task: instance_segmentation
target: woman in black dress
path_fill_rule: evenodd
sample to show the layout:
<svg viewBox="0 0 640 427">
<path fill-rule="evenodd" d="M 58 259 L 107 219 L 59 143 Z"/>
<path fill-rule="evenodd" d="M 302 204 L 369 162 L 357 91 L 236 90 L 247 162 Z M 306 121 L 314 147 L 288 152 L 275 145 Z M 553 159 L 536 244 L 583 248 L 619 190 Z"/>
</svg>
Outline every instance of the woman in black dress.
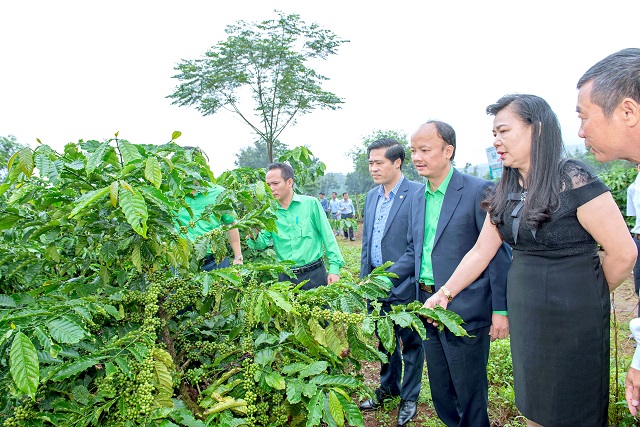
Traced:
<svg viewBox="0 0 640 427">
<path fill-rule="evenodd" d="M 609 371 L 609 293 L 629 276 L 635 261 L 635 247 L 621 214 L 607 187 L 582 162 L 562 158 L 563 148 L 560 127 L 556 116 L 543 98 L 531 95 L 507 95 L 488 107 L 487 113 L 494 116 L 494 145 L 503 163 L 503 174 L 494 193 L 483 202 L 488 214 L 478 241 L 443 288 L 424 304 L 429 307 L 439 304 L 444 306 L 483 271 L 503 241 L 513 247 L 513 262 L 508 275 L 507 301 L 509 313 L 516 404 L 531 426 L 607 426 Z M 597 249 L 598 243 L 605 252 L 601 264 Z"/>
</svg>

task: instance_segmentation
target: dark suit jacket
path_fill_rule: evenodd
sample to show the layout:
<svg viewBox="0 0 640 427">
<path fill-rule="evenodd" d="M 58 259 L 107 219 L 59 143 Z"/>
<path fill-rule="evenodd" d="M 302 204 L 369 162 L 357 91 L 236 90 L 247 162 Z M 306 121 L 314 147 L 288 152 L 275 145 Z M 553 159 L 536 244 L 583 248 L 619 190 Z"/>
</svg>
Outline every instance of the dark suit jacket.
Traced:
<svg viewBox="0 0 640 427">
<path fill-rule="evenodd" d="M 491 182 L 454 171 L 445 194 L 431 256 L 436 291 L 447 282 L 464 256 L 474 245 L 479 235 L 486 217 L 486 212 L 479 207 L 486 194 L 486 189 L 491 186 Z M 504 243 L 485 271 L 471 284 L 454 298 L 447 308 L 459 314 L 466 323 L 465 329 L 470 330 L 491 325 L 492 311 L 507 311 L 506 297 L 507 275 L 511 261 L 511 249 Z M 410 200 L 410 229 L 407 235 L 407 252 L 388 270 L 397 274 L 400 278 L 391 280 L 394 284 L 402 282 L 411 276 L 419 278 L 424 240 L 425 196 L 425 185 L 413 194 Z M 418 285 L 416 281 L 416 294 L 418 294 Z"/>
<path fill-rule="evenodd" d="M 408 231 L 409 199 L 412 193 L 424 187 L 420 184 L 409 180 L 405 177 L 395 196 L 387 219 L 381 244 L 382 262 L 398 260 L 406 251 L 407 245 L 406 235 Z M 362 240 L 362 249 L 360 278 L 367 275 L 372 271 L 371 248 L 372 235 L 379 191 L 380 186 L 376 186 L 366 195 L 364 222 Z M 416 299 L 415 286 L 415 278 L 411 276 L 406 278 L 403 282 L 392 288 L 387 302 L 405 304 Z"/>
</svg>

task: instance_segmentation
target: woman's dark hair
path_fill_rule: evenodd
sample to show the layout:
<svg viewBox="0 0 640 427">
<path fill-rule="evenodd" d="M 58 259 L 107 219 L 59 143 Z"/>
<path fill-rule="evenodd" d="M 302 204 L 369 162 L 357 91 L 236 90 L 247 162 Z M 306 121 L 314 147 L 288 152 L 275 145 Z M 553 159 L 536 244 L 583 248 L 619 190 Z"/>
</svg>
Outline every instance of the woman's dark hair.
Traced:
<svg viewBox="0 0 640 427">
<path fill-rule="evenodd" d="M 522 122 L 530 126 L 532 131 L 529 169 L 525 181 L 518 169 L 504 166 L 501 177 L 494 192 L 482 203 L 482 207 L 490 214 L 491 222 L 496 225 L 502 224 L 505 212 L 510 213 L 514 206 L 513 197 L 509 199 L 510 194 L 519 194 L 526 191 L 526 196 L 520 219 L 531 229 L 537 229 L 541 224 L 549 219 L 551 214 L 559 207 L 561 186 L 560 171 L 560 159 L 564 153 L 564 149 L 559 121 L 547 102 L 538 96 L 522 94 L 503 95 L 495 104 L 488 105 L 486 113 L 494 116 L 506 108 L 510 108 Z"/>
</svg>

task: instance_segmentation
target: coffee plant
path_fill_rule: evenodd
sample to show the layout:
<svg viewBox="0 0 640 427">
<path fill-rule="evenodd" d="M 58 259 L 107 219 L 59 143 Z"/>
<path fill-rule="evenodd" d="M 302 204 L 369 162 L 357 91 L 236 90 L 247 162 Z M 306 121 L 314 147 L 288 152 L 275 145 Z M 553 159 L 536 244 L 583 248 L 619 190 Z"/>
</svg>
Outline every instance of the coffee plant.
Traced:
<svg viewBox="0 0 640 427">
<path fill-rule="evenodd" d="M 364 361 L 384 361 L 385 356 L 377 350 L 375 330 L 386 348 L 392 349 L 394 323 L 425 333 L 419 316 L 430 316 L 457 334 L 464 334 L 459 317 L 443 309 L 426 310 L 417 303 L 382 314 L 377 299 L 387 294 L 384 265 L 360 282 L 349 275 L 332 285 L 305 292 L 289 282 L 277 282 L 278 273 L 291 273 L 288 265 L 276 263 L 273 249 L 257 252 L 245 247 L 245 264 L 208 272 L 200 271 L 199 260 L 210 250 L 219 260 L 228 254 L 225 229 L 215 230 L 191 243 L 184 235 L 197 221 L 234 213 L 238 230 L 275 229 L 274 200 L 264 181 L 264 171 L 238 169 L 214 178 L 203 155 L 175 144 L 179 131 L 163 145 L 137 145 L 118 138 L 67 144 L 61 154 L 44 145 L 19 150 L 9 161 L 7 179 L 0 187 L 0 383 L 0 421 L 5 426 L 267 426 L 364 425 L 353 397 L 370 393 L 359 370 Z M 227 189 L 200 216 L 185 224 L 177 223 L 176 212 L 194 192 L 206 192 L 211 182 Z M 303 163 L 311 155 L 306 150 L 289 152 L 293 163 Z"/>
</svg>

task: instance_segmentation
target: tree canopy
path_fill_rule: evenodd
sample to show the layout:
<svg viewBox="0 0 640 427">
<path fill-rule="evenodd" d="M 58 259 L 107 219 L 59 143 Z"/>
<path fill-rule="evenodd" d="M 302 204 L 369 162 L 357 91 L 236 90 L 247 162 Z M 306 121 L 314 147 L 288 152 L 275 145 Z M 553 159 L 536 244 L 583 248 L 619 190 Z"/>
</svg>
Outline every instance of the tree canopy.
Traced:
<svg viewBox="0 0 640 427">
<path fill-rule="evenodd" d="M 223 108 L 239 116 L 266 143 L 268 160 L 272 163 L 274 145 L 278 137 L 287 126 L 295 123 L 296 117 L 310 112 L 317 108 L 336 110 L 344 102 L 333 93 L 322 90 L 322 82 L 329 79 L 307 65 L 310 60 L 325 59 L 334 54 L 339 46 L 347 41 L 339 38 L 330 30 L 323 29 L 316 23 L 308 25 L 296 14 L 287 15 L 277 11 L 278 18 L 259 22 L 248 23 L 242 20 L 225 28 L 229 38 L 218 43 L 207 51 L 202 59 L 183 60 L 174 68 L 180 73 L 174 76 L 180 83 L 169 97 L 179 106 L 193 106 L 205 116 L 213 114 Z M 240 96 L 247 89 L 253 101 L 252 111 L 248 109 Z"/>
<path fill-rule="evenodd" d="M 234 162 L 235 166 L 242 168 L 251 168 L 256 169 L 265 168 L 269 163 L 267 143 L 263 140 L 257 140 L 254 144 L 241 148 L 235 155 L 236 159 Z M 273 144 L 273 154 L 274 158 L 277 158 L 284 154 L 288 149 L 286 145 L 276 140 Z"/>
<path fill-rule="evenodd" d="M 7 166 L 9 161 L 13 154 L 21 150 L 24 147 L 16 142 L 16 137 L 12 135 L 5 136 L 0 136 L 0 182 L 4 181 L 7 175 Z"/>
</svg>

